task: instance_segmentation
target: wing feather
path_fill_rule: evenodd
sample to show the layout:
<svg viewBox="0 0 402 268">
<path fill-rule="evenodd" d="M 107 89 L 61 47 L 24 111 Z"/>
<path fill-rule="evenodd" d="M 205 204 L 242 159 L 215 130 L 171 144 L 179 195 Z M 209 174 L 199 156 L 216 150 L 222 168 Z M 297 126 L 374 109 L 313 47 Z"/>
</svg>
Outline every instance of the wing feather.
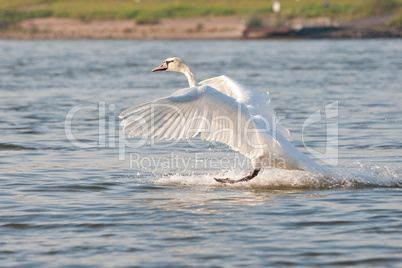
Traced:
<svg viewBox="0 0 402 268">
<path fill-rule="evenodd" d="M 220 76 L 211 78 L 204 80 L 199 83 L 201 85 L 208 85 L 212 87 L 226 95 L 230 96 L 239 102 L 243 103 L 253 111 L 249 112 L 253 115 L 261 115 L 268 121 L 270 126 L 275 126 L 275 131 L 276 131 L 287 139 L 291 138 L 290 137 L 290 131 L 286 127 L 282 126 L 277 118 L 273 108 L 270 102 L 269 93 L 263 94 L 258 93 L 250 89 L 239 82 L 225 75 Z"/>
<path fill-rule="evenodd" d="M 124 127 L 125 131 L 129 132 L 129 137 L 138 136 L 155 137 L 159 139 L 185 139 L 194 137 L 201 132 L 200 138 L 205 140 L 222 142 L 239 151 L 245 155 L 251 157 L 257 157 L 263 155 L 263 150 L 267 147 L 280 144 L 264 130 L 259 129 L 255 123 L 246 106 L 233 98 L 209 86 L 200 86 L 196 87 L 180 90 L 168 97 L 158 99 L 123 111 L 119 116 L 123 119 L 121 123 Z"/>
</svg>

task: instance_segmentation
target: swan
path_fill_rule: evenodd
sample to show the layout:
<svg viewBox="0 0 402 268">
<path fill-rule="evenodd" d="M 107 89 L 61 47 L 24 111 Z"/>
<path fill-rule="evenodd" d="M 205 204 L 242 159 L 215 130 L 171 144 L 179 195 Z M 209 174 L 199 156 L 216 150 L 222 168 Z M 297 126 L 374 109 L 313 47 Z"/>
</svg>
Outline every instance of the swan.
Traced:
<svg viewBox="0 0 402 268">
<path fill-rule="evenodd" d="M 194 137 L 199 134 L 202 140 L 223 142 L 252 160 L 253 170 L 237 181 L 229 178 L 215 178 L 216 181 L 223 183 L 232 183 L 249 181 L 257 176 L 262 167 L 268 166 L 278 168 L 292 170 L 302 170 L 314 173 L 326 174 L 324 169 L 299 150 L 289 141 L 290 132 L 280 124 L 270 103 L 269 93 L 261 94 L 254 91 L 225 75 L 204 80 L 199 83 L 191 68 L 181 59 L 176 57 L 169 57 L 161 65 L 151 71 L 171 71 L 183 73 L 188 78 L 189 88 L 180 89 L 169 96 L 157 99 L 141 105 L 129 108 L 118 116 L 123 119 L 121 123 L 123 130 L 128 131 L 128 137 L 140 136 L 153 137 L 160 139 L 184 139 Z"/>
</svg>

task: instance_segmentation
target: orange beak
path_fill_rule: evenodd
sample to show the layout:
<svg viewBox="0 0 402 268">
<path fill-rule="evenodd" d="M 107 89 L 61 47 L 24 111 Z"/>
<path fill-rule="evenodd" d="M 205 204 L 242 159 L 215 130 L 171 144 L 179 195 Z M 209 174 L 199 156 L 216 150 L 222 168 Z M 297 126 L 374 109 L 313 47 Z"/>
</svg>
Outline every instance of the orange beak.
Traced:
<svg viewBox="0 0 402 268">
<path fill-rule="evenodd" d="M 152 72 L 159 71 L 163 71 L 167 70 L 168 66 L 169 65 L 165 62 L 163 62 L 160 66 L 153 69 Z"/>
</svg>

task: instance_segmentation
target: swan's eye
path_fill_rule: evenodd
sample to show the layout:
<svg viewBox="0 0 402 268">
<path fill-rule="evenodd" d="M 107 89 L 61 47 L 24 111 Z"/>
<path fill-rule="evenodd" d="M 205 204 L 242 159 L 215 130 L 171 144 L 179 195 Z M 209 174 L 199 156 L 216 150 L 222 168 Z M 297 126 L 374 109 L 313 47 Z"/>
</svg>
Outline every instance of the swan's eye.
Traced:
<svg viewBox="0 0 402 268">
<path fill-rule="evenodd" d="M 174 60 L 169 60 L 171 61 L 166 61 L 166 64 L 168 64 L 172 62 L 174 62 Z"/>
</svg>

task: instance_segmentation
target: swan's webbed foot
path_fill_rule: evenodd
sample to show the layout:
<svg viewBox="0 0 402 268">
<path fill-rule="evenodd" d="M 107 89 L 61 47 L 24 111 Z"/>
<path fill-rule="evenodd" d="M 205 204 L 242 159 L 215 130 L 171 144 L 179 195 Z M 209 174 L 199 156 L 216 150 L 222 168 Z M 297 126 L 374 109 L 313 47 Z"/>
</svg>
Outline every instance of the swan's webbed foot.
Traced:
<svg viewBox="0 0 402 268">
<path fill-rule="evenodd" d="M 216 181 L 222 183 L 227 183 L 232 184 L 240 182 L 245 182 L 250 180 L 257 176 L 260 170 L 261 169 L 255 169 L 255 170 L 249 173 L 250 174 L 238 180 L 235 180 L 227 178 L 223 179 L 219 179 L 215 178 Z"/>
</svg>

